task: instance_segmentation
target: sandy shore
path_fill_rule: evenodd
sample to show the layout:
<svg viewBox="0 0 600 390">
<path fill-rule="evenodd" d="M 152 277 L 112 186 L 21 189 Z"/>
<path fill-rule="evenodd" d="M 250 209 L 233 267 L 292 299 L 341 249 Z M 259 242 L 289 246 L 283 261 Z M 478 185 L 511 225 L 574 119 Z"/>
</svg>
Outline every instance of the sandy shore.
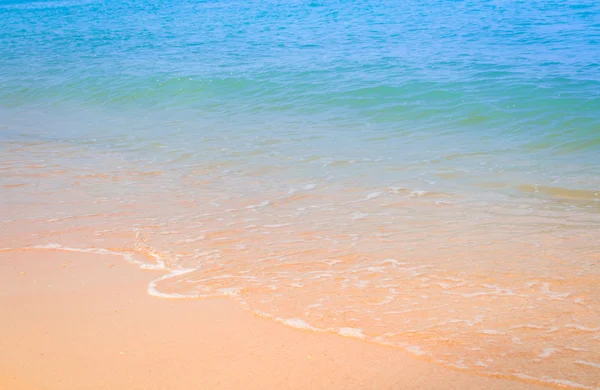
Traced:
<svg viewBox="0 0 600 390">
<path fill-rule="evenodd" d="M 337 389 L 540 389 L 546 387 L 509 380 L 484 377 L 447 369 L 417 358 L 405 352 L 334 335 L 295 330 L 244 311 L 227 299 L 195 300 L 164 300 L 148 296 L 145 285 L 158 274 L 151 271 L 141 271 L 116 256 L 65 252 L 50 250 L 0 252 L 0 369 L 0 389 L 78 389 Z"/>
</svg>

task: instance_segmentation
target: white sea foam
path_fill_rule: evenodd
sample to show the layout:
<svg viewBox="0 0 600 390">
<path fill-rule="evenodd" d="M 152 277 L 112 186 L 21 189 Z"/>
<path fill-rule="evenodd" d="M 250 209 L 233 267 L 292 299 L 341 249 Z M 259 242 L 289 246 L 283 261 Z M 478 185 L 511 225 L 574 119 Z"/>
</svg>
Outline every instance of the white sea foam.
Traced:
<svg viewBox="0 0 600 390">
<path fill-rule="evenodd" d="M 421 356 L 426 355 L 425 351 L 424 351 L 418 346 L 409 346 L 405 348 L 407 351 L 416 355 Z"/>
<path fill-rule="evenodd" d="M 396 187 L 392 186 L 388 188 L 392 193 L 397 194 L 402 191 L 404 190 L 408 190 L 407 188 L 401 187 Z"/>
<path fill-rule="evenodd" d="M 178 242 L 183 243 L 193 243 L 199 241 L 204 240 L 207 238 L 203 235 L 200 235 L 194 238 L 183 239 L 178 241 Z"/>
<path fill-rule="evenodd" d="M 590 362 L 582 360 L 578 360 L 574 362 L 577 364 L 578 364 L 592 367 L 600 369 L 600 363 Z"/>
<path fill-rule="evenodd" d="M 590 332 L 596 332 L 600 331 L 600 327 L 591 328 L 577 324 L 568 324 L 564 327 L 572 328 L 583 331 Z"/>
<path fill-rule="evenodd" d="M 381 264 L 390 264 L 394 267 L 400 266 L 402 265 L 406 265 L 409 263 L 403 262 L 401 262 L 395 259 L 394 259 L 389 258 L 382 261 Z"/>
<path fill-rule="evenodd" d="M 523 328 L 530 329 L 538 329 L 542 330 L 547 328 L 546 327 L 538 325 L 532 324 L 522 324 L 524 325 L 519 325 L 513 326 L 509 329 L 519 329 Z"/>
<path fill-rule="evenodd" d="M 544 349 L 543 352 L 538 355 L 539 358 L 545 358 L 549 357 L 554 354 L 557 350 L 558 349 L 550 347 Z"/>
<path fill-rule="evenodd" d="M 410 194 L 411 196 L 415 196 L 420 197 L 428 193 L 428 191 L 422 190 L 412 190 Z"/>
<path fill-rule="evenodd" d="M 550 290 L 550 284 L 547 282 L 543 282 L 541 287 L 540 290 L 541 292 L 546 294 L 547 295 L 552 299 L 563 299 L 569 296 L 571 294 L 567 292 L 565 293 L 560 293 L 554 292 Z"/>
<path fill-rule="evenodd" d="M 567 380 L 560 380 L 548 377 L 537 378 L 529 375 L 517 373 L 513 375 L 518 378 L 530 381 L 545 382 L 551 384 L 558 385 L 562 387 L 565 386 L 577 388 L 593 390 L 597 390 L 597 387 L 591 387 L 583 385 L 579 383 Z"/>
<path fill-rule="evenodd" d="M 490 329 L 488 330 L 481 330 L 477 332 L 480 333 L 490 335 L 503 335 L 507 333 L 497 330 Z"/>
<path fill-rule="evenodd" d="M 30 247 L 34 249 L 51 249 L 71 252 L 90 253 L 105 255 L 114 255 L 119 256 L 128 262 L 137 265 L 142 269 L 157 270 L 165 270 L 166 268 L 165 264 L 162 260 L 159 255 L 153 252 L 148 252 L 149 255 L 154 258 L 157 262 L 156 264 L 150 264 L 139 261 L 134 258 L 133 254 L 129 253 L 124 253 L 112 251 L 102 248 L 77 248 L 67 247 L 54 243 L 49 243 Z M 167 274 L 150 282 L 147 287 L 147 291 L 149 295 L 164 298 L 171 298 L 187 299 L 201 297 L 196 295 L 187 295 L 172 293 L 168 294 L 162 292 L 157 289 L 157 283 L 170 278 L 194 271 L 196 269 L 178 269 L 176 270 L 172 270 Z"/>
<path fill-rule="evenodd" d="M 152 296 L 167 299 L 195 299 L 200 298 L 205 296 L 202 295 L 192 295 L 173 293 L 165 293 L 161 291 L 157 288 L 157 284 L 162 281 L 181 275 L 195 271 L 195 269 L 181 269 L 177 270 L 173 270 L 169 273 L 150 282 L 147 286 L 147 293 Z"/>
<path fill-rule="evenodd" d="M 247 206 L 246 208 L 251 209 L 259 208 L 267 206 L 271 203 L 271 202 L 267 200 L 260 203 L 252 205 Z"/>
<path fill-rule="evenodd" d="M 577 352 L 581 352 L 588 351 L 588 348 L 576 347 L 570 347 L 568 346 L 563 348 Z"/>
<path fill-rule="evenodd" d="M 303 320 L 295 318 L 288 319 L 284 319 L 276 318 L 276 320 L 286 325 L 294 328 L 307 330 L 316 331 L 320 331 L 320 330 L 312 326 Z"/>
<path fill-rule="evenodd" d="M 222 288 L 218 290 L 219 293 L 225 296 L 237 297 L 238 296 L 241 294 L 241 290 L 240 288 L 232 287 L 230 288 Z"/>
<path fill-rule="evenodd" d="M 362 329 L 357 328 L 343 327 L 338 330 L 338 333 L 343 336 L 347 337 L 351 337 L 360 339 L 364 339 L 366 337 L 365 336 Z"/>
</svg>

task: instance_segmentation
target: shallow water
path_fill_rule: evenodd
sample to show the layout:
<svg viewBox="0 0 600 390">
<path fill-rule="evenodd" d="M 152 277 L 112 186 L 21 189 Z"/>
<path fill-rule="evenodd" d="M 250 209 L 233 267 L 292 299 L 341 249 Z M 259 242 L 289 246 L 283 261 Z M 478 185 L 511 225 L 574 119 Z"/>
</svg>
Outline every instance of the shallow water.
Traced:
<svg viewBox="0 0 600 390">
<path fill-rule="evenodd" d="M 149 286 L 149 293 L 166 298 L 232 297 L 249 310 L 291 326 L 336 333 L 402 348 L 448 366 L 489 374 L 576 387 L 600 387 L 600 268 L 600 8 L 595 2 L 407 2 L 400 4 L 385 1 L 333 2 L 130 3 L 25 1 L 0 4 L 0 193 L 2 200 L 0 247 L 45 247 L 119 253 L 144 268 L 166 269 L 169 273 Z"/>
</svg>

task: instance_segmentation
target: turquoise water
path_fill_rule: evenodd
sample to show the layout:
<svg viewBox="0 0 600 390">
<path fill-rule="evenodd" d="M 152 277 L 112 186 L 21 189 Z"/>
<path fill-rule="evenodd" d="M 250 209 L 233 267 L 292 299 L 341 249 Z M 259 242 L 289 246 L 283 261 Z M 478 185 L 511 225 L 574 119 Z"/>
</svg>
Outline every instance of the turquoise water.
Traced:
<svg viewBox="0 0 600 390">
<path fill-rule="evenodd" d="M 526 154 L 545 172 L 573 164 L 597 176 L 600 151 L 600 7 L 593 1 L 567 2 L 497 1 L 475 2 L 405 2 L 367 1 L 345 2 L 188 2 L 3 1 L 0 7 L 0 101 L 5 117 L 20 116 L 21 108 L 41 119 L 62 109 L 78 112 L 83 108 L 114 110 L 124 117 L 122 129 L 115 129 L 116 134 L 132 134 L 126 119 L 154 112 L 181 122 L 199 136 L 196 145 L 206 133 L 196 127 L 199 121 L 225 123 L 241 131 L 312 132 L 334 139 L 315 141 L 309 147 L 326 149 L 339 142 L 378 150 L 376 154 L 395 159 L 408 150 L 450 149 L 457 153 Z M 81 128 L 69 133 L 50 125 L 34 133 L 49 132 L 58 138 L 99 135 Z M 149 137 L 163 137 L 169 128 L 148 129 Z M 104 120 L 101 113 L 96 121 L 85 117 L 81 127 Z M 585 180 L 566 184 L 575 187 L 592 187 Z"/>
<path fill-rule="evenodd" d="M 79 250 L 116 251 L 126 256 L 142 251 L 159 262 L 148 266 L 171 272 L 149 287 L 149 293 L 165 297 L 229 296 L 256 313 L 293 326 L 332 332 L 408 349 L 451 367 L 572 387 L 599 388 L 600 292 L 597 287 L 600 233 L 600 3 L 593 1 L 234 1 L 0 1 L 0 193 L 8 211 L 3 214 L 0 247 L 61 247 Z"/>
</svg>

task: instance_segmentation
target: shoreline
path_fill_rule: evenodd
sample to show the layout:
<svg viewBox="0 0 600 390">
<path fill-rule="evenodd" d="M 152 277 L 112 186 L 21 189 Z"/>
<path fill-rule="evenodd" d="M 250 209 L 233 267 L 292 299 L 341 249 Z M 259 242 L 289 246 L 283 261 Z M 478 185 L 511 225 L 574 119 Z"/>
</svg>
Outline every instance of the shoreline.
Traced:
<svg viewBox="0 0 600 390">
<path fill-rule="evenodd" d="M 2 322 L 0 329 L 4 336 L 0 348 L 0 387 L 10 389 L 105 389 L 275 388 L 438 389 L 544 389 L 545 385 L 484 376 L 449 369 L 416 357 L 405 351 L 326 333 L 297 330 L 247 312 L 226 297 L 192 300 L 158 299 L 149 295 L 142 287 L 157 278 L 155 272 L 141 270 L 114 255 L 73 252 L 51 249 L 0 251 L 0 306 L 5 308 L 7 321 Z"/>
</svg>

